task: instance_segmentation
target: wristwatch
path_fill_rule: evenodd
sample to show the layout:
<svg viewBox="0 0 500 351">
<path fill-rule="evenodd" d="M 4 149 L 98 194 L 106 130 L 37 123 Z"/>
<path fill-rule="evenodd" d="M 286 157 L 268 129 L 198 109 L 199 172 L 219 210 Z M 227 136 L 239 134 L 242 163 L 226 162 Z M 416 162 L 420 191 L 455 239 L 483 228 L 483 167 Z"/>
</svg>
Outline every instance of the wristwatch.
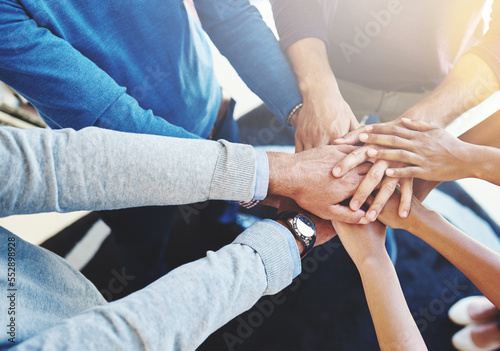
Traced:
<svg viewBox="0 0 500 351">
<path fill-rule="evenodd" d="M 314 223 L 312 219 L 304 214 L 300 214 L 294 211 L 285 211 L 278 215 L 275 219 L 280 219 L 284 221 L 296 239 L 303 243 L 305 248 L 303 254 L 302 252 L 301 258 L 304 258 L 312 249 L 316 240 L 316 228 Z"/>
</svg>

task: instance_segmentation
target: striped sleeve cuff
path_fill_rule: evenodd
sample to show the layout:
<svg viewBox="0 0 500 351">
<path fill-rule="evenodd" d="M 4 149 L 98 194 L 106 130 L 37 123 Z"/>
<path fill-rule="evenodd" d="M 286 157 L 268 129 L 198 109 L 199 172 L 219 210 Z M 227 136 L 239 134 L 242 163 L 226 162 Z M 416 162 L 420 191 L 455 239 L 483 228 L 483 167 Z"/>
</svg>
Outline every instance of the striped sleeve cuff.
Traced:
<svg viewBox="0 0 500 351">
<path fill-rule="evenodd" d="M 255 188 L 256 184 L 256 156 L 254 148 L 249 145 L 231 143 L 225 140 L 219 140 L 223 147 L 219 155 L 215 168 L 210 189 L 210 198 L 215 199 L 224 199 L 227 201 L 250 201 L 254 199 Z"/>
<path fill-rule="evenodd" d="M 288 229 L 271 220 L 264 220 L 254 224 L 239 236 L 236 239 L 232 244 L 242 244 L 253 248 L 260 256 L 265 267 L 267 279 L 267 288 L 263 295 L 272 295 L 277 293 L 289 285 L 292 281 L 301 271 L 301 264 L 299 252 L 296 243 Z"/>
</svg>

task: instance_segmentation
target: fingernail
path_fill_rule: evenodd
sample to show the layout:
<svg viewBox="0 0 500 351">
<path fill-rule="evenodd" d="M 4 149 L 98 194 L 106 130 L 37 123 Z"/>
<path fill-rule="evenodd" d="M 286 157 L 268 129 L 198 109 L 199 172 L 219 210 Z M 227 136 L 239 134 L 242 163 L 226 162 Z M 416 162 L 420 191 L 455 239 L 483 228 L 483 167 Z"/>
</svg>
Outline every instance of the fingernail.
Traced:
<svg viewBox="0 0 500 351">
<path fill-rule="evenodd" d="M 341 172 L 341 168 L 339 167 L 335 167 L 333 170 L 333 174 L 336 178 L 337 177 L 339 176 Z"/>
<path fill-rule="evenodd" d="M 344 141 L 344 138 L 337 138 L 339 139 L 335 139 L 334 142 L 338 142 L 339 143 Z"/>
<path fill-rule="evenodd" d="M 356 200 L 355 200 L 351 202 L 351 208 L 353 211 L 357 211 L 360 207 L 360 205 L 358 201 Z"/>
<path fill-rule="evenodd" d="M 371 210 L 367 215 L 368 220 L 372 221 L 376 221 L 375 220 L 377 216 L 377 212 L 375 210 Z"/>
<path fill-rule="evenodd" d="M 359 224 L 363 224 L 363 225 L 371 223 L 364 217 L 363 218 L 362 217 L 358 223 Z"/>
<path fill-rule="evenodd" d="M 369 125 L 367 125 L 366 127 L 365 125 L 365 130 L 368 131 L 372 131 L 373 130 L 373 126 Z"/>
<path fill-rule="evenodd" d="M 405 210 L 404 212 L 403 210 L 402 218 L 407 218 L 409 213 L 407 213 L 409 212 Z"/>
<path fill-rule="evenodd" d="M 367 151 L 368 156 L 369 156 L 373 157 L 377 155 L 378 151 L 377 153 L 377 150 L 371 149 Z"/>
<path fill-rule="evenodd" d="M 363 133 L 359 135 L 359 139 L 362 141 L 366 141 L 368 139 L 368 135 Z"/>
<path fill-rule="evenodd" d="M 411 119 L 404 117 L 400 119 L 404 121 L 407 122 L 411 122 Z"/>
<path fill-rule="evenodd" d="M 391 169 L 387 169 L 386 171 L 386 175 L 390 176 L 394 175 L 394 171 Z"/>
</svg>

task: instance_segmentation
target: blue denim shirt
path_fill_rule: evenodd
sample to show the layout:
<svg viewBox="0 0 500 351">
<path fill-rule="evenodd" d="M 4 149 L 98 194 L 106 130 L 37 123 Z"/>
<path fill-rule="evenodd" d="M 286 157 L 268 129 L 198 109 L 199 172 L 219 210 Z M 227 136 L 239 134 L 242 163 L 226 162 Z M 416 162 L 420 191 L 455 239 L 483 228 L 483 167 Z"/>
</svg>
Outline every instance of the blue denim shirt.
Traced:
<svg viewBox="0 0 500 351">
<path fill-rule="evenodd" d="M 72 268 L 59 257 L 41 248 L 28 243 L 0 227 L 0 288 L 3 296 L 0 300 L 0 323 L 3 327 L 0 336 L 0 349 L 15 346 L 20 350 L 96 350 L 100 349 L 155 350 L 193 350 L 218 328 L 254 305 L 261 296 L 276 293 L 291 283 L 301 270 L 299 252 L 293 236 L 286 228 L 271 220 L 265 220 L 250 227 L 231 244 L 215 252 L 208 252 L 206 257 L 178 268 L 147 287 L 120 300 L 108 304 L 93 285 L 80 273 Z M 123 133 L 95 128 L 86 128 L 78 132 L 68 129 L 57 131 L 36 129 L 26 130 L 2 127 L 0 131 L 0 216 L 52 211 L 99 210 L 141 206 L 170 205 L 197 202 L 213 199 L 250 201 L 254 196 L 258 162 L 252 146 L 204 140 L 194 140 Z"/>
<path fill-rule="evenodd" d="M 104 1 L 5 0 L 0 3 L 0 79 L 25 96 L 36 108 L 51 127 L 80 129 L 92 125 L 129 132 L 191 138 L 206 137 L 213 127 L 221 100 L 221 91 L 213 70 L 212 55 L 205 33 L 180 0 L 129 0 L 124 2 Z M 259 95 L 277 117 L 283 121 L 288 113 L 301 99 L 295 77 L 283 55 L 273 34 L 263 21 L 258 11 L 245 0 L 196 0 L 195 3 L 202 25 L 221 52 L 227 57 L 250 88 Z"/>
</svg>

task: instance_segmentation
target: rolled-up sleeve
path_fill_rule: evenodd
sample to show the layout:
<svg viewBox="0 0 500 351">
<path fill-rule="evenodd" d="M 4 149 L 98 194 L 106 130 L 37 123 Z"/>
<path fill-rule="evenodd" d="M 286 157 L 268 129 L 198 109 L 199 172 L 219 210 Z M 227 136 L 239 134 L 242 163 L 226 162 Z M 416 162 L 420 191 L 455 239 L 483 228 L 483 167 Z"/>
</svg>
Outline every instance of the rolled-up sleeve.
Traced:
<svg viewBox="0 0 500 351">
<path fill-rule="evenodd" d="M 500 82 L 500 1 L 496 0 L 493 3 L 492 8 L 490 26 L 489 30 L 483 37 L 479 43 L 468 51 L 469 52 L 477 55 L 484 59 L 495 72 Z"/>
<path fill-rule="evenodd" d="M 312 37 L 320 39 L 327 43 L 327 31 L 324 14 L 320 5 L 316 0 L 271 0 L 276 25 L 280 38 L 280 44 L 284 52 L 294 43 L 302 39 Z"/>
</svg>

